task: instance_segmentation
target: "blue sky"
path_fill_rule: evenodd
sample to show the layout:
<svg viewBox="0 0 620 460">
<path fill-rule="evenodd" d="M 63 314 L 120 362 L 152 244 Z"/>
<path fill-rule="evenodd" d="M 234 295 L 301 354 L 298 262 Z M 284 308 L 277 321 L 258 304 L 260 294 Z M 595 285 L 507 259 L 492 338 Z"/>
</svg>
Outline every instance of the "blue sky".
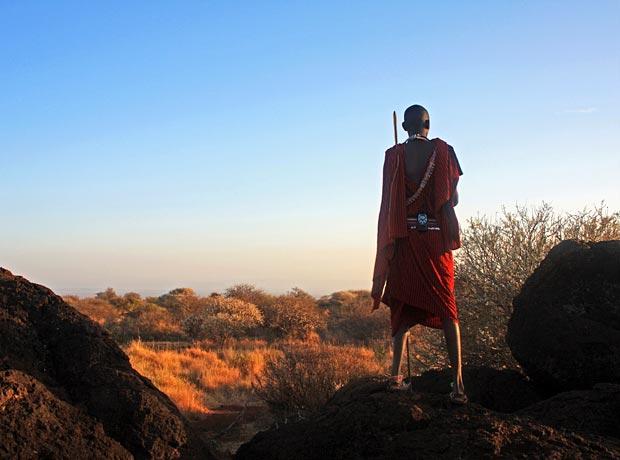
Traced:
<svg viewBox="0 0 620 460">
<path fill-rule="evenodd" d="M 458 213 L 462 221 L 475 214 L 495 214 L 502 205 L 535 204 L 545 200 L 566 211 L 606 200 L 612 210 L 619 210 L 620 129 L 620 1 L 571 2 L 549 1 L 413 2 L 89 2 L 0 2 L 0 193 L 3 197 L 0 233 L 0 265 L 61 292 L 87 293 L 109 286 L 151 294 L 186 285 L 206 293 L 239 282 L 251 282 L 277 293 L 297 285 L 318 295 L 340 289 L 370 287 L 383 155 L 392 142 L 391 112 L 418 102 L 431 112 L 431 133 L 454 145 L 465 173 L 461 180 Z"/>
</svg>

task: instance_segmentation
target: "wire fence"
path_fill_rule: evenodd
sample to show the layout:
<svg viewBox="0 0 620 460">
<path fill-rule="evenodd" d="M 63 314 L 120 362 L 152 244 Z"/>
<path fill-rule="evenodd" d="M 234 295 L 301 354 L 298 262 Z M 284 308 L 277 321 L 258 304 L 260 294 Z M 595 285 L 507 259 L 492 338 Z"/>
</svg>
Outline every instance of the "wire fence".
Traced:
<svg viewBox="0 0 620 460">
<path fill-rule="evenodd" d="M 181 350 L 186 349 L 194 345 L 192 342 L 176 341 L 149 341 L 139 340 L 140 344 L 151 349 L 156 350 Z"/>
</svg>

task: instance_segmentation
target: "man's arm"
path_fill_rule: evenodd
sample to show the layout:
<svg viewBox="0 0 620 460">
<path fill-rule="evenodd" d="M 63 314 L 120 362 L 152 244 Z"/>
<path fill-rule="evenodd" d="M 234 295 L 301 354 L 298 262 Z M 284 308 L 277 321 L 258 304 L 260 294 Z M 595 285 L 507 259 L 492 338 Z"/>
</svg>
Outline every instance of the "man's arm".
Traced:
<svg viewBox="0 0 620 460">
<path fill-rule="evenodd" d="M 455 163 L 458 170 L 458 174 L 459 176 L 463 175 L 463 171 L 462 170 L 459 162 L 454 149 L 451 145 L 448 145 L 448 147 L 449 153 L 454 162 Z"/>
<path fill-rule="evenodd" d="M 450 144 L 448 147 L 450 157 L 456 167 L 458 172 L 458 176 L 461 176 L 463 173 L 454 149 Z M 453 184 L 454 193 L 453 195 L 452 206 L 456 206 L 459 201 L 458 191 L 456 188 L 456 184 Z M 455 182 L 458 182 L 458 178 L 457 178 Z"/>
</svg>

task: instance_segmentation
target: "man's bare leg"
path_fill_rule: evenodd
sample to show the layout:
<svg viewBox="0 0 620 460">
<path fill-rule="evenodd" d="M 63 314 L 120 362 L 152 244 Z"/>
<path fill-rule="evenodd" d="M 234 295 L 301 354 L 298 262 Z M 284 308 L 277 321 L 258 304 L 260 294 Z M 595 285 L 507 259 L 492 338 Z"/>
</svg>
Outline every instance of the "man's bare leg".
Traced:
<svg viewBox="0 0 620 460">
<path fill-rule="evenodd" d="M 465 391 L 462 376 L 460 329 L 458 323 L 449 318 L 443 319 L 443 326 L 447 349 L 452 371 L 454 386 L 455 384 L 454 391 L 458 393 L 464 393 Z"/>
<path fill-rule="evenodd" d="M 403 349 L 405 338 L 407 337 L 408 329 L 407 327 L 402 327 L 396 334 L 393 338 L 393 358 L 392 362 L 391 375 L 394 376 L 400 375 L 399 374 L 402 358 Z"/>
</svg>

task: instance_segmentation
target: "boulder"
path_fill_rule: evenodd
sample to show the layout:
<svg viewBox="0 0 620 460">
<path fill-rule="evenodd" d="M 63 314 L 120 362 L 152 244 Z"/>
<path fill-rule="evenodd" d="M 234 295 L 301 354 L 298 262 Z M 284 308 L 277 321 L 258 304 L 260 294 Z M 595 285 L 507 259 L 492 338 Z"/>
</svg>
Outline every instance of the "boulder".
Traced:
<svg viewBox="0 0 620 460">
<path fill-rule="evenodd" d="M 530 276 L 513 302 L 514 309 L 509 321 L 506 340 L 514 356 L 527 374 L 547 395 L 569 390 L 590 389 L 596 383 L 620 383 L 620 241 L 610 241 L 595 243 L 585 243 L 568 240 L 561 243 L 552 249 L 534 273 Z"/>
<path fill-rule="evenodd" d="M 106 435 L 102 425 L 79 409 L 57 397 L 43 384 L 31 376 L 22 372 L 13 370 L 0 371 L 0 458 L 82 458 L 85 452 L 89 452 L 89 459 L 133 459 L 131 453 L 115 440 Z"/>
<path fill-rule="evenodd" d="M 600 435 L 610 437 L 620 438 L 620 425 L 618 418 L 620 411 L 620 385 L 616 384 L 601 383 L 596 385 L 590 390 L 576 390 L 560 393 L 550 398 L 539 402 L 520 410 L 515 414 L 529 416 L 546 425 L 573 431 Z"/>
<path fill-rule="evenodd" d="M 0 268 L 0 408 L 0 452 L 2 457 L 30 457 L 29 452 L 48 452 L 51 458 L 57 451 L 70 458 L 69 452 L 93 452 L 92 457 L 127 458 L 132 455 L 136 458 L 213 458 L 207 447 L 193 432 L 174 404 L 147 379 L 132 368 L 126 355 L 100 326 L 68 305 L 50 290 Z"/>
<path fill-rule="evenodd" d="M 524 374 L 512 369 L 496 369 L 486 366 L 464 366 L 462 371 L 464 384 L 470 401 L 479 404 L 484 407 L 495 411 L 509 413 L 528 406 L 542 399 L 535 387 Z M 447 369 L 427 371 L 418 376 L 412 377 L 412 383 L 414 391 L 430 393 L 442 393 L 447 394 L 451 391 L 452 373 L 448 367 Z"/>
<path fill-rule="evenodd" d="M 305 460 L 332 459 L 392 459 L 396 458 L 445 459 L 521 458 L 620 458 L 620 440 L 586 433 L 575 433 L 543 424 L 529 416 L 497 413 L 474 403 L 463 406 L 452 406 L 445 395 L 434 393 L 398 392 L 386 390 L 386 380 L 371 377 L 357 380 L 348 384 L 337 392 L 327 405 L 316 415 L 308 419 L 277 425 L 255 435 L 253 439 L 239 448 L 235 456 L 236 460 L 287 459 Z"/>
</svg>

